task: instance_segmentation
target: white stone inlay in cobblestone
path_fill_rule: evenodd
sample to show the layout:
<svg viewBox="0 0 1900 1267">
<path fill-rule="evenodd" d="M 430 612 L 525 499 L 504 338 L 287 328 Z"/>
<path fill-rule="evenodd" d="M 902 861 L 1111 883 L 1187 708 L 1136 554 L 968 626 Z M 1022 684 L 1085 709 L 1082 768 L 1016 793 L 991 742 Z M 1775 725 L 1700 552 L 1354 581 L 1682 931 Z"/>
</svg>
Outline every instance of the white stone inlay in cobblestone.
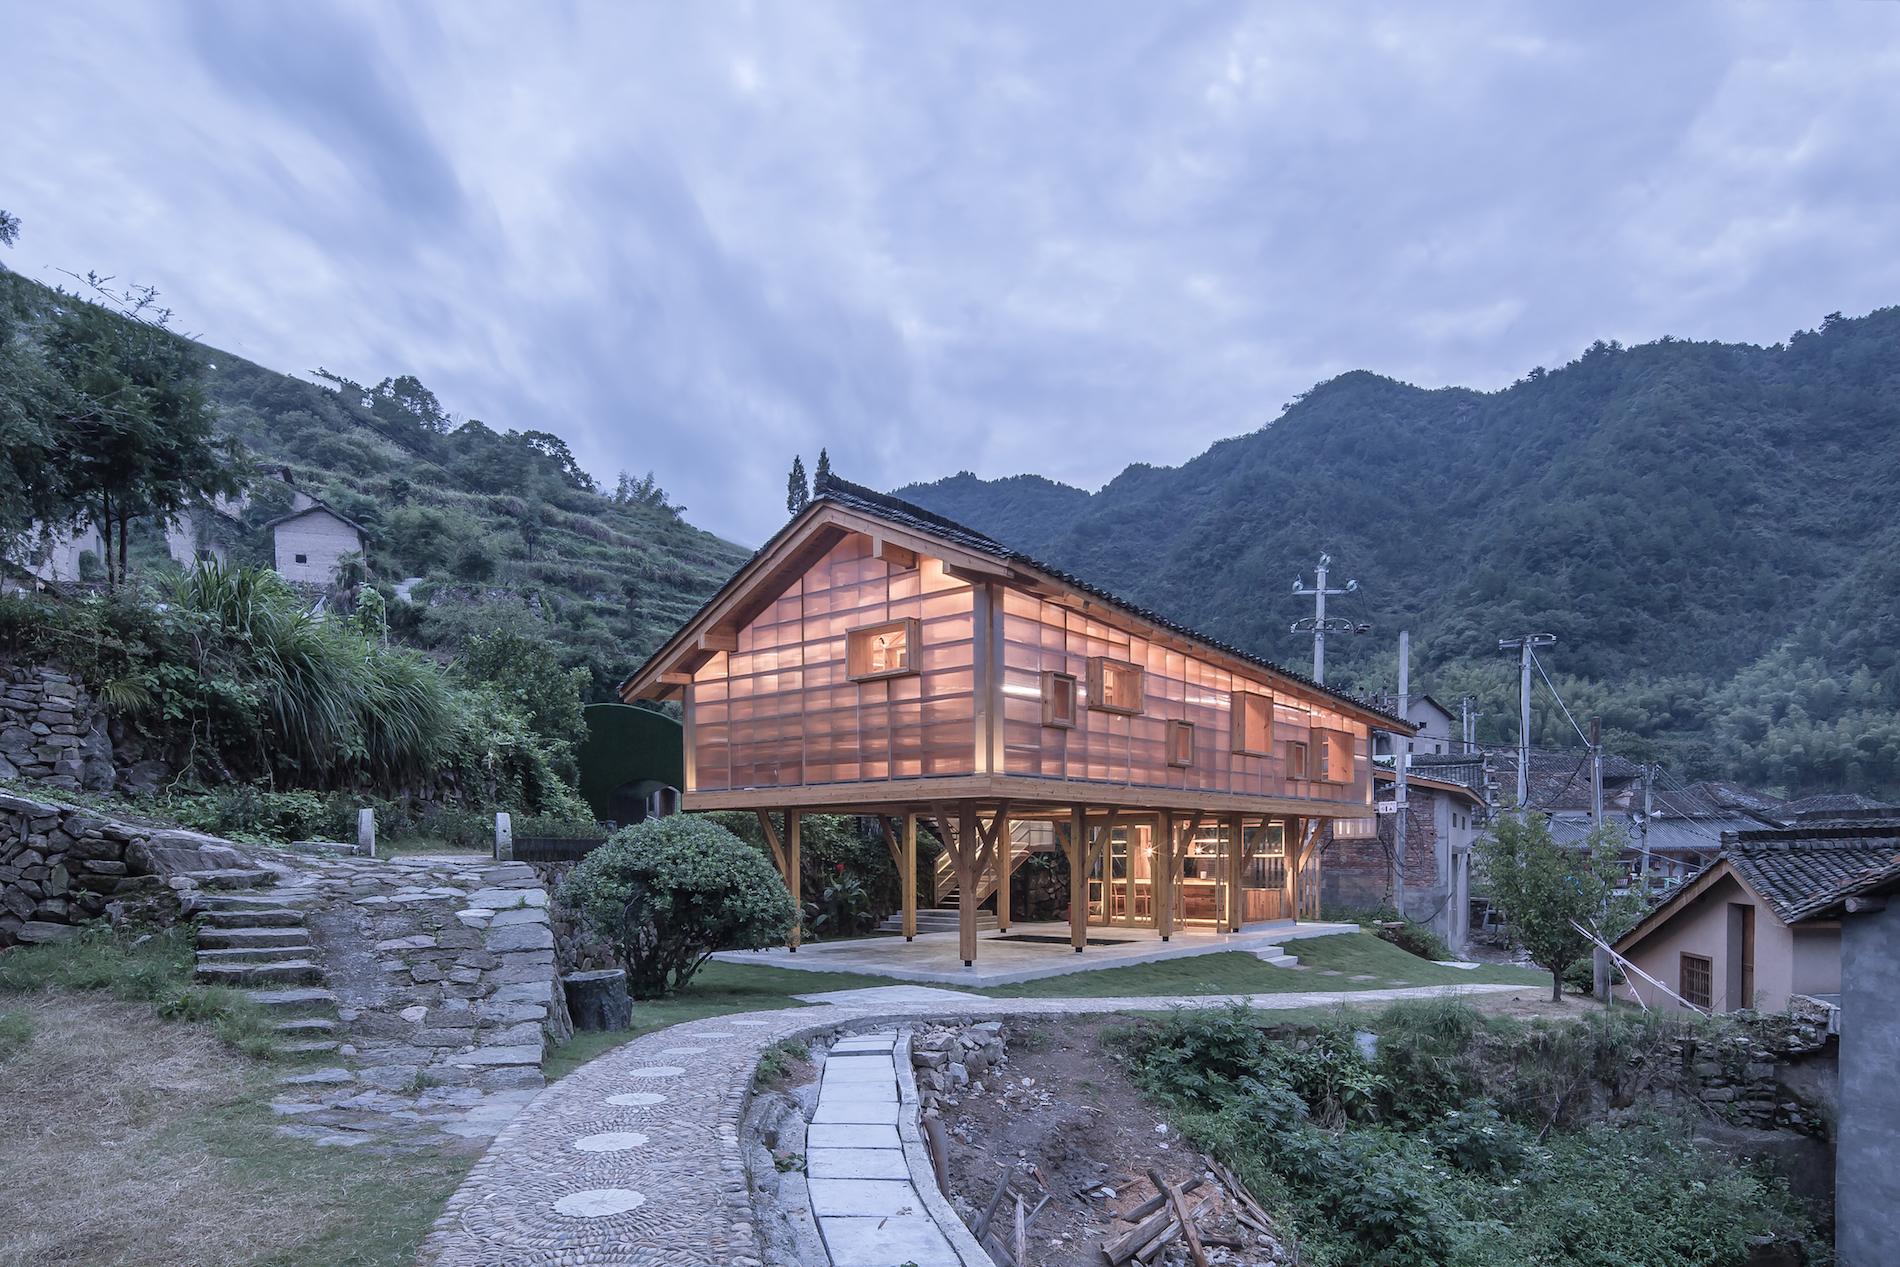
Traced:
<svg viewBox="0 0 1900 1267">
<path fill-rule="evenodd" d="M 663 1103 L 668 1099 L 664 1094 L 649 1092 L 618 1094 L 608 1097 L 605 1103 L 618 1107 L 645 1107 Z"/>
<path fill-rule="evenodd" d="M 684 1067 L 669 1065 L 657 1065 L 628 1070 L 627 1074 L 634 1077 L 651 1078 L 674 1077 L 685 1073 Z"/>
<path fill-rule="evenodd" d="M 647 1136 L 639 1132 L 608 1132 L 584 1137 L 575 1141 L 574 1148 L 584 1152 L 605 1152 L 622 1151 L 639 1147 L 647 1142 Z"/>
<path fill-rule="evenodd" d="M 628 1189 L 598 1189 L 572 1193 L 558 1199 L 553 1205 L 556 1212 L 569 1217 L 590 1218 L 604 1217 L 628 1212 L 644 1204 L 645 1198 L 640 1192 Z"/>
</svg>

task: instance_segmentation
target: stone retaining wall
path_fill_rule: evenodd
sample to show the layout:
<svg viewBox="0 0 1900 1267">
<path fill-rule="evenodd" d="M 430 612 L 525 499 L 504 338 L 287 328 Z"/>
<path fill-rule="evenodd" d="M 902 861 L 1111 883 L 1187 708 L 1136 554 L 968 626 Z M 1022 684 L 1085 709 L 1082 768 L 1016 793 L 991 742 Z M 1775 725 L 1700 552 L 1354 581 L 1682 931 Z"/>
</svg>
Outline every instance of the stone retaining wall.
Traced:
<svg viewBox="0 0 1900 1267">
<path fill-rule="evenodd" d="M 134 915 L 158 923 L 170 922 L 183 909 L 185 896 L 198 887 L 193 874 L 246 869 L 255 865 L 249 854 L 230 843 L 197 833 L 116 820 L 73 806 L 0 792 L 0 948 L 23 942 L 47 942 L 71 936 L 79 923 L 104 916 Z"/>
<path fill-rule="evenodd" d="M 0 665 L 0 779 L 21 779 L 64 790 L 147 790 L 156 786 L 169 774 L 165 763 L 145 756 L 142 746 L 116 727 L 74 675 L 49 666 Z"/>
</svg>

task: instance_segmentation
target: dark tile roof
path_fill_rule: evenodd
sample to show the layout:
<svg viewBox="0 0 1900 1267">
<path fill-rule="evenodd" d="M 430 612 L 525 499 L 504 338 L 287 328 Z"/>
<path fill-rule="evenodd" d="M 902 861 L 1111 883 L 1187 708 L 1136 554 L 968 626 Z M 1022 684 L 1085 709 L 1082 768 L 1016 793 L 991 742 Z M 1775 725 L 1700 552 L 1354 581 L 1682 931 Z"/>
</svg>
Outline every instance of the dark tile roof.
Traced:
<svg viewBox="0 0 1900 1267">
<path fill-rule="evenodd" d="M 1778 915 L 1788 923 L 1813 902 L 1856 882 L 1865 872 L 1891 864 L 1900 852 L 1900 817 L 1891 820 L 1735 832 L 1724 834 L 1722 857 L 1731 863 L 1752 889 L 1774 906 Z"/>
<path fill-rule="evenodd" d="M 1863 895 L 1884 894 L 1900 889 L 1900 838 L 1888 850 L 1889 856 L 1855 873 L 1833 888 L 1815 895 L 1794 907 L 1790 913 L 1790 923 L 1818 917 L 1838 916 L 1849 898 Z"/>
<path fill-rule="evenodd" d="M 1732 781 L 1702 780 L 1688 785 L 1681 796 L 1683 813 L 1696 813 L 1692 806 L 1709 806 L 1708 817 L 1721 817 L 1726 812 L 1738 810 L 1779 821 L 1787 803 L 1785 799 Z"/>
<path fill-rule="evenodd" d="M 1895 808 L 1859 793 L 1833 793 L 1815 795 L 1788 802 L 1781 806 L 1778 817 L 1790 824 L 1858 816 L 1865 811 Z"/>
<path fill-rule="evenodd" d="M 1528 783 L 1530 808 L 1546 811 L 1587 810 L 1591 808 L 1591 764 L 1588 752 L 1581 748 L 1573 750 L 1532 750 Z M 1615 800 L 1640 776 L 1640 767 L 1629 759 L 1606 753 L 1603 763 L 1606 800 Z M 1491 750 L 1492 766 L 1497 783 L 1507 800 L 1514 800 L 1518 761 L 1517 749 L 1500 746 Z"/>
<path fill-rule="evenodd" d="M 1412 724 L 1367 700 L 1329 688 L 1298 672 L 1225 643 L 1103 589 L 1087 581 L 1016 550 L 980 532 L 911 503 L 829 475 L 814 484 L 813 503 L 828 501 L 874 518 L 933 536 L 965 549 L 1040 572 L 1131 615 L 1362 710 L 1371 711 L 1410 732 Z"/>
</svg>

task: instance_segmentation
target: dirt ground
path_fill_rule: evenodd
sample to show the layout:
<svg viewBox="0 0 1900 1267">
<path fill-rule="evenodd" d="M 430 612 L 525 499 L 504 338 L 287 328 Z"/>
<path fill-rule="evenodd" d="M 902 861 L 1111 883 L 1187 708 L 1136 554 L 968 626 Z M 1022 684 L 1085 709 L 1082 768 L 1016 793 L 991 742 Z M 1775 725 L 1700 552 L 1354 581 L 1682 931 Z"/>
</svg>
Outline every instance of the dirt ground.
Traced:
<svg viewBox="0 0 1900 1267">
<path fill-rule="evenodd" d="M 1008 1063 L 943 1107 L 949 1140 L 951 1196 L 968 1223 L 975 1221 L 989 1204 L 1006 1169 L 1015 1174 L 996 1219 L 1006 1246 L 1013 1242 L 1014 1196 L 1021 1193 L 1030 1209 L 1047 1194 L 1051 1202 L 1029 1227 L 1024 1267 L 1101 1267 L 1103 1241 L 1129 1231 L 1132 1224 L 1116 1218 L 1157 1194 L 1146 1172 L 1153 1167 L 1175 1184 L 1200 1176 L 1203 1186 L 1187 1195 L 1191 1206 L 1212 1200 L 1197 1222 L 1207 1236 L 1231 1239 L 1254 1250 L 1209 1246 L 1210 1261 L 1228 1264 L 1272 1262 L 1273 1255 L 1227 1215 L 1224 1194 L 1207 1169 L 1207 1159 L 1182 1143 L 1099 1049 L 1101 1031 L 1126 1019 L 1064 1018 L 1059 1024 L 1011 1022 L 1008 1027 Z M 1185 1249 L 1179 1242 L 1156 1262 L 1186 1262 Z"/>
<path fill-rule="evenodd" d="M 1066 1017 L 1057 1022 L 1009 1021 L 1006 1030 L 1008 1063 L 941 1106 L 949 1144 L 950 1193 L 954 1204 L 974 1228 L 1007 1170 L 1013 1180 L 995 1218 L 1007 1247 L 1013 1239 L 1015 1195 L 1022 1195 L 1029 1210 L 1047 1194 L 1050 1204 L 1029 1226 L 1024 1267 L 1102 1267 L 1102 1242 L 1127 1232 L 1133 1224 L 1118 1218 L 1157 1194 L 1147 1172 L 1153 1167 L 1175 1184 L 1200 1176 L 1203 1184 L 1189 1195 L 1190 1206 L 1211 1202 L 1197 1223 L 1210 1237 L 1238 1242 L 1234 1246 L 1208 1245 L 1210 1262 L 1237 1266 L 1287 1261 L 1283 1248 L 1233 1220 L 1229 1200 L 1204 1156 L 1186 1146 L 1128 1081 L 1100 1043 L 1104 1032 L 1131 1017 Z M 1554 1005 L 1537 989 L 1471 998 L 1475 1007 L 1520 1018 L 1576 1017 L 1595 1005 L 1572 997 Z M 1188 1262 L 1185 1247 L 1179 1240 L 1154 1261 L 1174 1265 Z"/>
</svg>

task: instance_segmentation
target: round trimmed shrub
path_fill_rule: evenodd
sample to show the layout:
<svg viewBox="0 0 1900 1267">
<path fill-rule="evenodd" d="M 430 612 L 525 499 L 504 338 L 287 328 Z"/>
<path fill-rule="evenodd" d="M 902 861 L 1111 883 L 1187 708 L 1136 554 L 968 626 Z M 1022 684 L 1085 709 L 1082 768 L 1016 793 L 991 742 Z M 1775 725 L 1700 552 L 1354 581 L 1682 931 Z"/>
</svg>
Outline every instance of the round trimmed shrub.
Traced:
<svg viewBox="0 0 1900 1267">
<path fill-rule="evenodd" d="M 716 823 L 691 815 L 674 815 L 624 828 L 577 864 L 560 887 L 559 898 L 610 943 L 635 998 L 656 998 L 683 987 L 716 950 L 765 948 L 785 942 L 796 914 L 789 893 L 768 861 L 755 849 Z"/>
</svg>

